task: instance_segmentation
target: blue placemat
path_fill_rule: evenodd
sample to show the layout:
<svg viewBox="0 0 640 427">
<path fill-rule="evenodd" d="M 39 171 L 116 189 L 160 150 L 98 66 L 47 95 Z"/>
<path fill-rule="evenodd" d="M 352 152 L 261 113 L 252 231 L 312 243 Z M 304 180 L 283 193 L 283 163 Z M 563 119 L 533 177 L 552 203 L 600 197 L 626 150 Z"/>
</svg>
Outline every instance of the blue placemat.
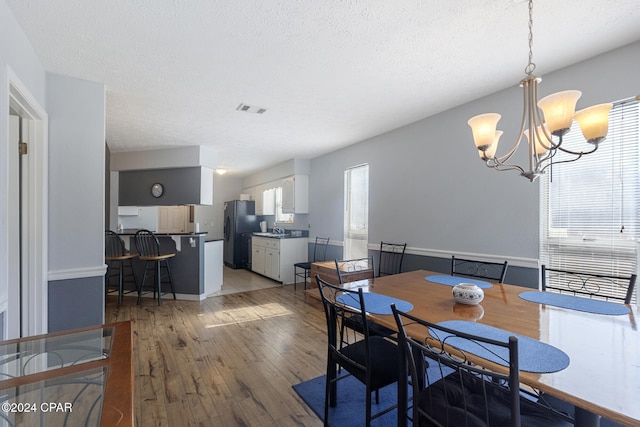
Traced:
<svg viewBox="0 0 640 427">
<path fill-rule="evenodd" d="M 531 291 L 519 293 L 520 298 L 532 302 L 560 307 L 597 314 L 612 315 L 624 315 L 629 313 L 630 309 L 624 305 L 610 302 L 563 294 L 549 292 Z"/>
<path fill-rule="evenodd" d="M 438 325 L 466 333 L 486 338 L 507 342 L 510 336 L 516 336 L 518 340 L 518 354 L 520 370 L 537 373 L 545 373 L 556 372 L 564 369 L 570 364 L 570 358 L 565 352 L 553 346 L 534 339 L 497 328 L 473 322 L 453 320 L 438 323 Z M 447 343 L 455 347 L 496 363 L 505 366 L 508 359 L 508 348 L 485 345 L 481 346 L 466 339 L 453 337 L 447 340 Z M 491 351 L 484 347 L 490 347 Z M 444 338 L 439 336 L 440 341 Z"/>
<path fill-rule="evenodd" d="M 367 292 L 363 293 L 366 312 L 374 314 L 393 314 L 390 305 L 395 302 L 397 310 L 407 312 L 413 309 L 413 305 L 406 301 L 390 297 L 385 295 Z M 349 293 L 339 295 L 336 299 L 337 302 L 353 307 L 359 307 L 358 296 L 357 294 Z"/>
<path fill-rule="evenodd" d="M 491 288 L 492 284 L 488 282 L 479 280 L 462 277 L 442 275 L 425 276 L 425 280 L 445 285 L 451 286 L 455 286 L 461 283 L 470 283 L 474 284 L 483 289 Z"/>
</svg>

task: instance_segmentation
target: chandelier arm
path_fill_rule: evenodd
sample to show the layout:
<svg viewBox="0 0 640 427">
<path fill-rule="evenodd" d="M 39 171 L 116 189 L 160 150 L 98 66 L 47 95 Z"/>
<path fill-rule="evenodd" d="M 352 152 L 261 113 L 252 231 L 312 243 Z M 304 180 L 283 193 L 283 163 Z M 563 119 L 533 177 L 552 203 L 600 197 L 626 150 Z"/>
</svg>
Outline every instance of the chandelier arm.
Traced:
<svg viewBox="0 0 640 427">
<path fill-rule="evenodd" d="M 501 156 L 495 156 L 493 160 L 494 160 L 495 164 L 507 166 L 506 163 L 513 155 L 516 151 L 520 144 L 524 135 L 524 131 L 526 123 L 527 104 L 526 83 L 525 85 L 526 79 L 521 82 L 523 89 L 524 94 L 523 99 L 523 105 L 521 123 L 520 128 L 517 139 L 512 147 L 508 152 Z M 513 169 L 518 169 L 524 172 L 524 170 L 520 166 L 514 165 Z"/>
<path fill-rule="evenodd" d="M 489 164 L 492 159 L 487 160 L 487 166 L 494 169 L 499 171 L 518 170 L 521 174 L 525 173 L 524 169 L 518 165 L 510 164 L 497 164 L 495 163 Z"/>
<path fill-rule="evenodd" d="M 566 153 L 580 156 L 593 153 L 594 152 L 598 149 L 598 145 L 594 145 L 594 149 L 587 151 L 582 151 L 578 152 L 566 149 L 567 148 L 559 147 L 558 150 L 559 150 Z M 556 162 L 559 163 L 564 163 L 562 162 Z"/>
<path fill-rule="evenodd" d="M 560 137 L 558 144 L 554 143 L 552 136 L 548 131 L 544 123 L 543 117 L 540 110 L 537 106 L 537 104 L 532 103 L 531 107 L 534 112 L 535 120 L 534 126 L 530 126 L 530 128 L 533 128 L 535 132 L 538 139 L 547 150 L 553 150 L 559 148 L 562 143 L 562 137 Z M 538 101 L 538 80 L 535 81 L 533 99 Z M 541 129 L 543 134 L 545 138 L 540 138 L 539 129 Z M 548 147 L 545 143 L 545 141 L 550 143 Z"/>
<path fill-rule="evenodd" d="M 542 173 L 549 167 L 553 165 L 555 165 L 563 163 L 568 163 L 573 162 L 579 159 L 584 155 L 582 154 L 589 154 L 596 150 L 594 148 L 594 150 L 588 153 L 574 153 L 578 156 L 576 157 L 568 160 L 558 161 L 545 165 L 540 171 L 540 173 Z"/>
</svg>

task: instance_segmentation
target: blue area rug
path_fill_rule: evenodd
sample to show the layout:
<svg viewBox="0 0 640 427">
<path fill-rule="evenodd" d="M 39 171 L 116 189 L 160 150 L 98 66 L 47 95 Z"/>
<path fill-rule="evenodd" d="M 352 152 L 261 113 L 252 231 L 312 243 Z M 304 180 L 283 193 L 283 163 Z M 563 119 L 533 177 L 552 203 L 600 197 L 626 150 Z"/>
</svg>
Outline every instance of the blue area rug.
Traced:
<svg viewBox="0 0 640 427">
<path fill-rule="evenodd" d="M 352 376 L 338 382 L 338 398 L 337 407 L 329 409 L 329 424 L 338 427 L 346 426 L 350 427 L 365 426 L 365 386 Z M 324 408 L 325 376 L 322 376 L 291 386 L 322 421 L 324 418 Z M 397 384 L 392 384 L 380 390 L 380 405 L 376 405 L 374 399 L 372 407 L 373 413 L 397 403 Z M 372 426 L 377 427 L 397 426 L 397 411 L 393 410 L 381 417 L 372 421 Z M 574 406 L 548 395 L 544 397 L 553 407 L 574 416 Z M 600 427 L 622 427 L 621 425 L 606 419 L 601 418 Z M 439 379 L 439 375 L 435 369 L 429 368 L 429 376 L 431 384 Z M 411 395 L 411 387 L 408 394 Z M 407 425 L 411 426 L 410 420 Z"/>
<path fill-rule="evenodd" d="M 570 358 L 566 353 L 555 347 L 537 340 L 487 325 L 466 321 L 455 320 L 440 322 L 437 325 L 458 331 L 495 340 L 507 342 L 510 336 L 516 336 L 518 340 L 518 349 L 519 367 L 521 371 L 540 373 L 548 373 L 563 370 L 570 364 Z M 466 339 L 454 337 L 447 340 L 448 344 L 472 354 L 505 366 L 508 358 L 508 348 L 498 347 L 486 344 L 480 345 Z M 446 336 L 438 336 L 439 340 L 444 340 Z"/>
<path fill-rule="evenodd" d="M 360 381 L 353 377 L 349 377 L 337 382 L 337 406 L 329 409 L 329 424 L 333 426 L 354 426 L 365 426 L 366 396 L 366 387 Z M 293 388 L 322 421 L 324 420 L 325 376 L 321 376 L 293 386 Z M 372 415 L 388 407 L 397 403 L 397 384 L 391 384 L 380 390 L 380 405 L 375 404 L 375 396 L 372 401 Z M 397 409 L 394 410 L 372 421 L 372 426 L 397 426 Z"/>
<path fill-rule="evenodd" d="M 519 294 L 520 298 L 532 302 L 549 305 L 596 314 L 611 315 L 624 315 L 629 313 L 630 309 L 624 305 L 607 301 L 596 300 L 588 298 L 550 292 L 528 291 Z"/>
<path fill-rule="evenodd" d="M 444 285 L 451 286 L 455 286 L 461 283 L 470 283 L 474 284 L 483 289 L 491 288 L 493 285 L 489 282 L 473 279 L 462 277 L 442 275 L 425 276 L 425 280 Z"/>
<path fill-rule="evenodd" d="M 395 303 L 398 310 L 405 312 L 407 312 L 413 309 L 413 305 L 406 301 L 390 297 L 385 295 L 367 292 L 364 292 L 363 295 L 366 312 L 383 315 L 386 314 L 390 315 L 392 312 L 390 305 Z M 337 297 L 336 300 L 340 303 L 352 307 L 359 307 L 358 294 L 346 293 Z"/>
</svg>

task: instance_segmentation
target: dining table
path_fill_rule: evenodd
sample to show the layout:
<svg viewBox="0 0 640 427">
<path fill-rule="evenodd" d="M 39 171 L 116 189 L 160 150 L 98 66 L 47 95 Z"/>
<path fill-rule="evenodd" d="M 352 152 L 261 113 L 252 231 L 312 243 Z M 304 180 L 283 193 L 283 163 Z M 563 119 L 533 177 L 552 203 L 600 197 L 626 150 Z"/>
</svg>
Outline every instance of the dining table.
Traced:
<svg viewBox="0 0 640 427">
<path fill-rule="evenodd" d="M 627 304 L 627 313 L 615 315 L 601 314 L 528 301 L 519 295 L 532 289 L 510 284 L 490 283 L 483 289 L 484 298 L 478 305 L 457 304 L 452 295 L 453 284 L 467 282 L 464 277 L 450 278 L 447 285 L 442 283 L 443 274 L 422 269 L 410 272 L 347 283 L 342 286 L 350 288 L 364 287 L 364 291 L 384 295 L 409 304 L 411 314 L 432 323 L 460 320 L 489 326 L 545 343 L 566 353 L 569 359 L 568 366 L 558 371 L 545 373 L 520 371 L 520 383 L 575 406 L 575 426 L 599 426 L 601 416 L 625 426 L 640 426 L 640 334 L 636 320 L 639 307 Z M 398 426 L 406 425 L 407 392 L 406 377 L 398 387 Z M 369 312 L 369 317 L 373 322 L 397 330 L 392 314 L 378 314 Z M 402 360 L 401 367 L 406 370 L 406 360 Z"/>
</svg>

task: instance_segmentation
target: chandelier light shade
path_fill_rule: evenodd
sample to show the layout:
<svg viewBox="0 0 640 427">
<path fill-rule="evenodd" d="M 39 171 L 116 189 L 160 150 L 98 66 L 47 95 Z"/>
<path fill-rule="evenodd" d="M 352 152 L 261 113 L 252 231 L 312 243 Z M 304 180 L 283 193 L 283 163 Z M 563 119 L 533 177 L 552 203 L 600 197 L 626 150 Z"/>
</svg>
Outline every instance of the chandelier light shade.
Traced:
<svg viewBox="0 0 640 427">
<path fill-rule="evenodd" d="M 496 155 L 499 140 L 503 132 L 496 127 L 502 115 L 495 113 L 481 114 L 470 119 L 468 123 L 471 128 L 475 145 L 478 150 L 480 158 L 485 161 L 487 166 L 497 170 L 516 170 L 532 182 L 552 164 L 554 156 L 560 151 L 571 155 L 571 159 L 554 162 L 561 163 L 575 161 L 587 154 L 593 153 L 598 148 L 598 144 L 604 140 L 608 131 L 608 115 L 612 107 L 611 103 L 597 105 L 575 112 L 576 104 L 582 93 L 577 90 L 568 90 L 552 94 L 538 100 L 538 86 L 542 79 L 532 74 L 535 69 L 532 52 L 533 38 L 533 0 L 529 0 L 529 62 L 525 69 L 527 76 L 519 83 L 523 90 L 524 105 L 520 129 L 514 145 L 503 155 Z M 562 146 L 562 138 L 570 129 L 574 119 L 578 122 L 585 139 L 590 145 L 586 151 L 573 151 Z M 508 162 L 525 138 L 527 142 L 529 163 L 526 167 Z M 533 128 L 533 136 L 529 130 Z"/>
<path fill-rule="evenodd" d="M 605 138 L 608 132 L 608 118 L 609 112 L 613 105 L 609 103 L 605 103 L 589 107 L 577 112 L 575 115 L 575 119 L 578 123 L 585 138 L 589 142 L 593 144 L 597 144 Z"/>
</svg>

